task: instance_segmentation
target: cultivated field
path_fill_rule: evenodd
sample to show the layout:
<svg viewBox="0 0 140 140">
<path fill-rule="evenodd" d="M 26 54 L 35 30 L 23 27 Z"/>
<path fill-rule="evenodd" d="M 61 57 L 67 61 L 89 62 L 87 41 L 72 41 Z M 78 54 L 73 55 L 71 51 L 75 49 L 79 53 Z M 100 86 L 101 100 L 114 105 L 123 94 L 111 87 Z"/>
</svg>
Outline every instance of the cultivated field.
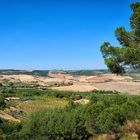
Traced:
<svg viewBox="0 0 140 140">
<path fill-rule="evenodd" d="M 128 76 L 117 76 L 113 74 L 108 73 L 104 73 L 98 74 L 91 76 L 85 76 L 73 75 L 68 73 L 56 72 L 58 73 L 49 72 L 47 76 L 40 76 L 23 74 L 13 75 L 14 74 L 8 75 L 0 75 L 0 82 L 4 82 L 6 81 L 16 83 L 23 83 L 28 85 L 41 87 L 53 89 L 58 90 L 79 91 L 83 91 L 102 90 L 106 90 L 117 91 L 122 92 L 139 94 L 140 92 L 140 83 L 138 79 L 136 81 L 136 75 L 135 78 Z M 139 74 L 137 77 L 138 78 Z"/>
</svg>

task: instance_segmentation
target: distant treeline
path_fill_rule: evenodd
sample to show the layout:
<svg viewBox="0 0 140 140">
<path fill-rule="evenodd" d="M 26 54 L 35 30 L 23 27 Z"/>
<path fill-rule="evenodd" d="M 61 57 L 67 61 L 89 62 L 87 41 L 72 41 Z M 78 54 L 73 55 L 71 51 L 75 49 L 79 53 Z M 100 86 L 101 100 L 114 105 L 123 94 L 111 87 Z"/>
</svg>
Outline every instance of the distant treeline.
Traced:
<svg viewBox="0 0 140 140">
<path fill-rule="evenodd" d="M 107 73 L 110 72 L 106 69 L 107 70 L 103 69 L 98 69 L 100 70 L 82 70 L 72 71 L 68 71 L 68 73 L 76 76 L 76 75 L 79 76 L 90 76 L 99 74 L 103 73 Z"/>
<path fill-rule="evenodd" d="M 10 69 L 8 70 L 0 70 L 0 74 L 6 75 L 15 74 L 23 74 L 32 75 L 43 76 L 47 76 L 49 71 L 50 70 L 35 70 L 31 71 L 23 70 L 14 70 Z"/>
<path fill-rule="evenodd" d="M 99 74 L 108 73 L 110 73 L 110 71 L 106 69 L 90 70 L 66 70 L 68 71 L 60 70 L 35 70 L 31 71 L 25 70 L 18 70 L 8 69 L 6 70 L 0 70 L 0 74 L 4 75 L 17 74 L 24 74 L 38 76 L 48 76 L 49 71 L 50 72 L 55 74 L 59 73 L 66 74 L 70 74 L 74 76 L 91 76 Z M 132 70 L 134 69 L 130 69 L 126 71 L 125 75 L 134 77 L 138 77 L 137 73 L 138 74 L 140 74 L 140 69 Z"/>
<path fill-rule="evenodd" d="M 69 70 L 65 71 L 61 70 L 51 70 L 51 73 L 56 73 L 54 74 L 58 73 L 62 73 L 65 74 L 63 73 L 67 74 L 65 73 L 70 74 L 76 76 L 76 75 L 79 76 L 85 75 L 86 76 L 90 76 L 102 73 L 106 73 L 109 71 L 107 70 L 102 69 L 100 70 Z M 4 70 L 0 70 L 0 74 L 10 75 L 11 74 L 26 74 L 31 75 L 44 76 L 48 76 L 48 72 L 49 74 L 50 70 L 35 70 L 31 71 L 25 70 L 19 70 L 8 69 Z"/>
</svg>

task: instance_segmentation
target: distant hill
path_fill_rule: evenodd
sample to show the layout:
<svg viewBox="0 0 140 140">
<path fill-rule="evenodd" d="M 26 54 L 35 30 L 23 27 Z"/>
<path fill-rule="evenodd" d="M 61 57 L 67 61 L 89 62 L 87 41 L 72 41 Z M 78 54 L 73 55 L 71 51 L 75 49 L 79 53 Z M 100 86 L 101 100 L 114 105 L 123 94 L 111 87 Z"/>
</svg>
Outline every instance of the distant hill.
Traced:
<svg viewBox="0 0 140 140">
<path fill-rule="evenodd" d="M 138 69 L 130 69 L 127 71 L 125 75 L 128 76 L 133 77 L 135 79 L 140 79 L 140 68 Z"/>
<path fill-rule="evenodd" d="M 2 69 L 4 70 L 0 70 L 0 74 L 4 75 L 19 74 L 35 75 L 38 76 L 47 76 L 49 72 L 50 73 L 57 74 L 59 73 L 64 74 L 70 74 L 76 76 L 90 76 L 103 73 L 108 73 L 108 70 L 66 70 L 68 71 L 60 70 L 31 70 L 33 71 L 29 70 L 31 71 L 27 70 L 20 70 L 6 69 Z"/>
<path fill-rule="evenodd" d="M 31 71 L 27 70 L 15 70 L 11 69 L 7 69 L 5 70 L 0 70 L 0 74 L 7 75 L 16 74 L 14 75 L 21 74 L 33 75 L 40 76 L 47 76 L 49 71 L 50 70 L 35 70 Z"/>
<path fill-rule="evenodd" d="M 109 73 L 109 71 L 104 69 L 100 69 L 102 70 L 78 70 L 72 71 L 73 70 L 70 71 L 66 71 L 70 74 L 76 76 L 91 76 L 104 73 Z"/>
<path fill-rule="evenodd" d="M 16 74 L 14 75 L 21 74 L 33 75 L 38 76 L 48 76 L 49 73 L 56 74 L 69 74 L 75 76 L 93 76 L 98 74 L 109 73 L 110 73 L 110 71 L 106 69 L 89 70 L 22 70 L 6 69 L 1 69 L 0 72 L 1 75 L 9 75 Z M 136 79 L 140 79 L 140 69 L 132 70 L 134 69 L 131 69 L 127 70 L 127 71 L 125 75 L 128 76 L 130 76 Z"/>
</svg>

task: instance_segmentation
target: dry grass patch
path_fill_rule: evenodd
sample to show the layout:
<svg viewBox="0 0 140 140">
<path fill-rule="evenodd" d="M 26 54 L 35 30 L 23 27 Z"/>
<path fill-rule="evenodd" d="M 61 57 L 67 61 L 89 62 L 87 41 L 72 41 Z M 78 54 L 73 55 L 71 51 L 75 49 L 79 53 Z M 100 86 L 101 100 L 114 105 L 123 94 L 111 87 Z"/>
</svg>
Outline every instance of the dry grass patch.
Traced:
<svg viewBox="0 0 140 140">
<path fill-rule="evenodd" d="M 15 118 L 12 116 L 8 114 L 1 110 L 0 111 L 0 118 L 10 121 L 16 122 L 20 123 L 20 120 Z"/>
<path fill-rule="evenodd" d="M 38 111 L 42 109 L 49 108 L 60 108 L 66 106 L 68 104 L 68 100 L 64 99 L 61 99 L 52 97 L 48 97 L 48 98 L 33 100 L 29 100 L 22 103 L 17 106 L 19 108 L 26 112 L 34 112 Z"/>
</svg>

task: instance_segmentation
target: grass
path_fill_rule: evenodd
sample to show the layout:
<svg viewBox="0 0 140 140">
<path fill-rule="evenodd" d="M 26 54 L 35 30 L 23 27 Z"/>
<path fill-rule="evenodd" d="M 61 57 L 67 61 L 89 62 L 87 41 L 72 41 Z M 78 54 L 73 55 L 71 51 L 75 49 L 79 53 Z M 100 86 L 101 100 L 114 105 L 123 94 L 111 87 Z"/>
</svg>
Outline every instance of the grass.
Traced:
<svg viewBox="0 0 140 140">
<path fill-rule="evenodd" d="M 127 135 L 121 138 L 120 140 L 138 140 L 138 137 L 135 135 L 133 134 L 129 135 L 131 134 Z"/>
<path fill-rule="evenodd" d="M 65 99 L 61 99 L 53 97 L 48 97 L 46 98 L 41 98 L 43 99 L 39 98 L 41 99 L 32 100 L 24 101 L 24 102 L 19 104 L 17 107 L 25 111 L 26 112 L 34 112 L 38 111 L 42 109 L 49 108 L 61 108 L 65 106 L 69 103 L 69 101 Z"/>
</svg>

